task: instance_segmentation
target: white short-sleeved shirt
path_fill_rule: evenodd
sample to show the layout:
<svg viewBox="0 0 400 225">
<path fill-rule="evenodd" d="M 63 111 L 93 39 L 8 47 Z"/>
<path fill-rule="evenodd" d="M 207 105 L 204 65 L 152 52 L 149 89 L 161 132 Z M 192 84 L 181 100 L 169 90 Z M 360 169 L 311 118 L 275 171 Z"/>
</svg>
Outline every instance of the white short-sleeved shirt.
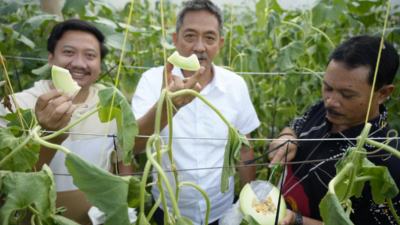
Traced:
<svg viewBox="0 0 400 225">
<path fill-rule="evenodd" d="M 213 65 L 214 75 L 213 80 L 201 91 L 201 95 L 220 111 L 224 117 L 242 133 L 246 135 L 258 127 L 260 123 L 250 98 L 246 84 L 243 78 L 225 69 Z M 199 98 L 195 98 L 191 103 L 180 109 L 173 119 L 173 137 L 191 137 L 228 138 L 228 127 L 216 113 Z M 226 140 L 188 139 L 173 139 L 173 154 L 175 165 L 178 170 L 218 167 L 223 166 L 223 158 L 225 150 Z M 209 221 L 210 223 L 220 218 L 231 205 L 233 200 L 234 190 L 233 176 L 229 178 L 229 189 L 224 195 L 220 191 L 222 169 L 217 169 L 179 171 L 179 181 L 190 181 L 200 186 L 209 196 L 211 207 Z M 146 114 L 149 110 L 159 99 L 162 82 L 163 67 L 156 67 L 145 72 L 140 80 L 132 101 L 132 108 L 136 118 L 139 118 Z M 206 212 L 206 201 L 199 191 L 189 186 L 184 186 L 180 193 L 178 203 L 181 215 L 192 220 L 194 224 L 204 224 Z M 162 160 L 164 170 L 169 170 L 170 162 L 168 154 L 164 154 Z M 152 191 L 155 200 L 160 194 L 158 187 L 154 184 Z M 171 73 L 184 78 L 180 68 L 175 67 Z M 168 126 L 161 131 L 161 136 L 169 136 Z M 169 179 L 172 186 L 175 184 L 171 173 L 167 173 Z M 168 207 L 172 210 L 172 206 L 168 198 Z M 164 137 L 164 143 L 168 144 L 168 139 Z"/>
</svg>

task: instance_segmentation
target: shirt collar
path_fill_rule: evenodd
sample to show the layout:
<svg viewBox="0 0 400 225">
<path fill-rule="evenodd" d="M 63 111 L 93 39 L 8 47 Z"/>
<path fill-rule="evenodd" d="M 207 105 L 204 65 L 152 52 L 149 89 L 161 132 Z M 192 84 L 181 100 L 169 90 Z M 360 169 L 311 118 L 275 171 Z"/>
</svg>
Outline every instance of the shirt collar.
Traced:
<svg viewBox="0 0 400 225">
<path fill-rule="evenodd" d="M 216 67 L 212 62 L 211 68 L 213 72 L 213 79 L 209 85 L 212 85 L 211 88 L 215 87 L 219 89 L 221 92 L 226 93 L 226 89 L 225 84 L 222 78 L 222 76 L 217 75 L 220 74 L 224 73 L 225 72 L 220 69 L 222 68 Z"/>
</svg>

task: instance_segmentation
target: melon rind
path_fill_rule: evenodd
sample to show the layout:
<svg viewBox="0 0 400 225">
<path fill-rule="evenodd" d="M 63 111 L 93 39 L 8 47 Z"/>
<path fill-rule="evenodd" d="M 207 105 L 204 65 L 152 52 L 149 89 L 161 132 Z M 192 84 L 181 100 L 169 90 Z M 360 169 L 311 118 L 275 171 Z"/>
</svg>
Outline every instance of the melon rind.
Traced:
<svg viewBox="0 0 400 225">
<path fill-rule="evenodd" d="M 275 223 L 276 214 L 270 214 L 264 215 L 260 213 L 257 213 L 255 209 L 252 206 L 253 201 L 257 202 L 258 203 L 259 202 L 252 189 L 250 185 L 246 184 L 241 191 L 239 201 L 240 201 L 240 205 L 242 212 L 246 215 L 250 215 L 261 225 L 274 225 Z M 281 196 L 281 200 L 279 212 L 280 214 L 278 218 L 279 222 L 280 221 L 285 217 L 286 213 L 286 205 L 283 196 Z M 279 191 L 275 186 L 271 191 L 268 196 L 271 196 L 272 201 L 275 205 L 277 208 L 278 204 L 278 200 L 280 192 Z"/>
<path fill-rule="evenodd" d="M 193 53 L 190 57 L 186 57 L 180 56 L 178 52 L 176 50 L 167 60 L 172 64 L 184 70 L 195 71 L 196 71 L 200 69 L 200 64 L 198 59 L 196 55 L 194 54 Z"/>
<path fill-rule="evenodd" d="M 52 68 L 52 77 L 54 85 L 56 89 L 61 89 L 63 95 L 68 93 L 72 93 L 75 95 L 74 96 L 80 91 L 81 87 L 73 80 L 69 71 L 69 70 L 53 65 Z"/>
</svg>

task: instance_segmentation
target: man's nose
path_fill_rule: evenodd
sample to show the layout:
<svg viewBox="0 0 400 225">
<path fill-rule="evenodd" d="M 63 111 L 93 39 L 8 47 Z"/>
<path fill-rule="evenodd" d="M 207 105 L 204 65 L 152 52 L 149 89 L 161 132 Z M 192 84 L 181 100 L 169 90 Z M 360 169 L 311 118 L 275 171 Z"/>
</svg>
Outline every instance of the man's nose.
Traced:
<svg viewBox="0 0 400 225">
<path fill-rule="evenodd" d="M 72 61 L 71 64 L 73 67 L 82 68 L 87 68 L 86 60 L 85 59 L 85 55 L 83 54 L 77 54 Z"/>
<path fill-rule="evenodd" d="M 204 52 L 205 50 L 205 46 L 202 38 L 198 38 L 195 43 L 194 46 L 194 52 Z"/>
<path fill-rule="evenodd" d="M 340 101 L 338 101 L 337 94 L 333 93 L 331 94 L 329 94 L 326 99 L 325 105 L 330 108 L 337 108 L 341 106 Z"/>
</svg>

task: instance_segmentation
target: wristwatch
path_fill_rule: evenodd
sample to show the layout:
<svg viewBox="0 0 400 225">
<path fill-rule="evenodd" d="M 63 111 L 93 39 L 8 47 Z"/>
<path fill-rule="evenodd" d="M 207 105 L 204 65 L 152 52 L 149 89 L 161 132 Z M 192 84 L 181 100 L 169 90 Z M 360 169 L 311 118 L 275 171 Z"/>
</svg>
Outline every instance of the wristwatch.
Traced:
<svg viewBox="0 0 400 225">
<path fill-rule="evenodd" d="M 303 218 L 300 212 L 294 211 L 292 212 L 294 212 L 296 216 L 295 221 L 293 225 L 303 225 Z"/>
</svg>

